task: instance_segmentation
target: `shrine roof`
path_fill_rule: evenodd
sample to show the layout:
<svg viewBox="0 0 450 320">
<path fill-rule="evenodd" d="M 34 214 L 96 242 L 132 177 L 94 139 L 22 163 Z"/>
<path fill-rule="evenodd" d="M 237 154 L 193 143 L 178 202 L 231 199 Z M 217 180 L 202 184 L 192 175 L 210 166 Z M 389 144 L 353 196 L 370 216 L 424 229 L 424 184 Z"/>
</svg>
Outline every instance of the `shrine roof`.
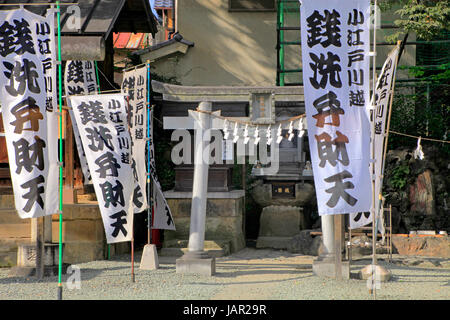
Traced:
<svg viewBox="0 0 450 320">
<path fill-rule="evenodd" d="M 157 22 L 151 10 L 150 5 L 148 0 L 61 0 L 61 36 L 100 36 L 107 39 L 111 32 L 148 32 L 154 34 L 157 32 Z M 64 5 L 64 3 L 77 3 L 80 9 L 81 19 L 80 30 L 73 29 L 68 22 L 73 14 L 72 12 L 67 12 L 68 5 Z M 24 5 L 25 9 L 43 16 L 50 5 L 34 5 L 30 6 Z M 10 4 L 17 3 L 42 3 L 44 0 L 0 0 L 0 4 L 6 3 Z M 0 6 L 0 10 L 17 9 L 19 6 Z"/>
</svg>

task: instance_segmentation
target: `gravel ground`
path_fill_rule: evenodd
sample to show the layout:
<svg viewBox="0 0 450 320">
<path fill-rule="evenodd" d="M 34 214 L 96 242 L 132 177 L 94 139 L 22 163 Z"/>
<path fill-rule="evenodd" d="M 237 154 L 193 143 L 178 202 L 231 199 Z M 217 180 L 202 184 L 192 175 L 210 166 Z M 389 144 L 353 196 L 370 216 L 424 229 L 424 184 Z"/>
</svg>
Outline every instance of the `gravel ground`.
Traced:
<svg viewBox="0 0 450 320">
<path fill-rule="evenodd" d="M 96 261 L 78 264 L 81 271 L 81 288 L 69 290 L 66 285 L 67 275 L 63 276 L 64 290 L 63 299 L 103 299 L 197 300 L 297 300 L 324 299 L 328 300 L 339 299 L 350 300 L 373 299 L 366 286 L 366 281 L 354 279 L 341 281 L 319 278 L 312 273 L 312 262 L 314 257 L 292 254 L 285 251 L 273 250 L 260 250 L 247 248 L 230 256 L 216 259 L 216 277 L 177 274 L 175 270 L 175 258 L 159 257 L 160 269 L 152 271 L 139 270 L 140 252 L 136 252 L 135 274 L 137 282 L 131 283 L 129 255 L 118 256 L 109 261 Z M 414 257 L 405 257 L 394 255 L 394 263 L 386 263 L 380 259 L 379 263 L 389 269 L 393 275 L 393 279 L 389 282 L 381 284 L 381 288 L 377 292 L 377 299 L 382 300 L 410 299 L 437 300 L 450 300 L 450 259 Z M 0 300 L 43 299 L 55 300 L 57 289 L 57 277 L 49 277 L 41 281 L 31 278 L 8 277 L 9 269 L 0 269 Z M 370 256 L 352 262 L 351 273 L 355 273 L 370 262 Z"/>
</svg>

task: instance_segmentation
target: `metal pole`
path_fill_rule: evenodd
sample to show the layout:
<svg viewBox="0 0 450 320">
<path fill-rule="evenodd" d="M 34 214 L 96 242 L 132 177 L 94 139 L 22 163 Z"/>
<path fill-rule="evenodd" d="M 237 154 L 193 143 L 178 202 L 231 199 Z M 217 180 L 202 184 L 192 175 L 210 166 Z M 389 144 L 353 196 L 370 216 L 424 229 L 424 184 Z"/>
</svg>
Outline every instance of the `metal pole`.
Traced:
<svg viewBox="0 0 450 320">
<path fill-rule="evenodd" d="M 134 284 L 135 280 L 134 265 L 134 218 L 133 220 L 133 224 L 131 232 L 132 232 L 131 245 L 131 279 Z"/>
<path fill-rule="evenodd" d="M 372 154 L 371 158 L 373 162 L 372 163 L 372 224 L 372 249 L 373 253 L 372 258 L 372 288 L 373 298 L 376 299 L 376 290 L 375 286 L 376 270 L 376 236 L 377 238 L 376 221 L 375 203 L 376 199 L 375 180 L 375 145 L 374 141 L 375 135 L 375 109 L 372 109 L 372 132 L 371 136 L 372 142 Z M 376 39 L 377 17 L 377 0 L 375 0 L 374 5 L 373 42 L 373 62 L 372 69 L 373 73 L 372 78 L 373 84 L 372 90 L 373 104 L 375 104 L 376 77 Z"/>
<path fill-rule="evenodd" d="M 58 27 L 57 31 L 58 39 L 58 57 L 59 89 L 59 97 L 58 101 L 60 118 L 59 116 L 59 160 L 60 164 L 59 171 L 59 232 L 59 255 L 58 278 L 58 292 L 57 296 L 58 300 L 62 300 L 62 294 L 63 290 L 62 283 L 62 254 L 63 256 L 62 247 L 62 230 L 63 218 L 62 214 L 63 208 L 63 192 L 62 188 L 63 184 L 63 167 L 62 165 L 63 161 L 62 128 L 62 79 L 61 42 L 60 11 L 60 5 L 59 1 L 56 2 L 57 10 L 57 23 Z"/>
<path fill-rule="evenodd" d="M 153 123 L 151 117 L 153 116 L 153 112 L 150 112 L 151 107 L 150 100 L 151 79 L 150 68 L 150 63 L 148 59 L 146 63 L 147 69 L 147 190 L 147 203 L 148 227 L 148 231 L 147 240 L 148 244 L 151 244 L 151 235 L 152 217 L 153 209 L 152 192 L 152 188 L 150 172 L 151 168 L 150 161 L 151 156 L 150 147 L 150 123 Z"/>
<path fill-rule="evenodd" d="M 389 216 L 390 223 L 389 221 L 390 228 L 389 245 L 389 262 L 393 261 L 392 260 L 392 205 L 389 205 Z"/>
<path fill-rule="evenodd" d="M 348 253 L 348 258 L 350 263 L 351 263 L 352 257 L 352 251 L 351 253 L 352 247 L 352 237 L 351 230 L 352 230 L 350 226 L 351 221 L 350 220 L 351 218 L 349 213 L 348 217 L 349 215 L 349 236 Z"/>
<path fill-rule="evenodd" d="M 242 222 L 243 224 L 242 229 L 244 234 L 244 238 L 246 238 L 246 178 L 247 174 L 246 163 L 246 158 L 244 155 L 244 162 L 242 166 L 242 186 L 244 191 L 243 204 L 243 211 Z"/>
<path fill-rule="evenodd" d="M 131 278 L 132 282 L 135 282 L 134 265 L 134 217 L 133 219 L 133 223 L 131 227 Z M 129 111 L 129 96 L 127 95 L 126 100 L 127 104 L 127 108 Z M 134 212 L 133 213 L 134 215 Z"/>
</svg>

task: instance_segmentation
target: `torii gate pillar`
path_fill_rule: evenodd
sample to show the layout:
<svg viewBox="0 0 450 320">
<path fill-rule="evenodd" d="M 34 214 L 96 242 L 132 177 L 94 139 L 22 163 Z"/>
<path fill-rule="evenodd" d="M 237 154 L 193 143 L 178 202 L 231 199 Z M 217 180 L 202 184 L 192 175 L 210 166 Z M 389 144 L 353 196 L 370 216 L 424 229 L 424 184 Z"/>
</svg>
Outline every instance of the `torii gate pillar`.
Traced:
<svg viewBox="0 0 450 320">
<path fill-rule="evenodd" d="M 176 273 L 192 273 L 213 276 L 215 273 L 215 258 L 210 256 L 204 250 L 205 229 L 208 180 L 208 174 L 209 164 L 204 161 L 203 154 L 209 140 L 204 135 L 205 131 L 211 128 L 211 118 L 208 114 L 200 113 L 195 122 L 195 145 L 194 168 L 190 228 L 188 251 L 180 258 L 176 260 Z M 212 102 L 200 102 L 198 110 L 212 112 Z"/>
</svg>

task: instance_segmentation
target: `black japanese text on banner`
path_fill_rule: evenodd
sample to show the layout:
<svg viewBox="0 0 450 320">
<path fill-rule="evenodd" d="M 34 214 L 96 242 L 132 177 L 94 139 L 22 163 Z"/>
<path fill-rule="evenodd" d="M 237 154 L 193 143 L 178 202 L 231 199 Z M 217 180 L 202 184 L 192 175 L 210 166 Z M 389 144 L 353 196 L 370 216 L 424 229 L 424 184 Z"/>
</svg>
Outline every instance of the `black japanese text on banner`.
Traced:
<svg viewBox="0 0 450 320">
<path fill-rule="evenodd" d="M 135 188 L 133 201 L 135 213 L 141 212 L 147 208 L 146 179 L 146 140 L 147 114 L 147 68 L 144 67 L 123 73 L 122 92 L 128 94 L 129 120 L 130 134 L 132 142 L 132 164 L 135 181 Z"/>
<path fill-rule="evenodd" d="M 21 218 L 31 218 L 58 213 L 58 194 L 59 183 L 57 165 L 58 118 L 55 114 L 56 88 L 55 59 L 54 12 L 50 11 L 46 17 L 39 16 L 24 9 L 7 11 L 0 11 L 0 53 L 1 57 L 0 70 L 0 103 L 2 107 L 3 120 L 16 208 Z"/>
<path fill-rule="evenodd" d="M 81 94 L 90 94 L 98 92 L 98 85 L 96 79 L 95 65 L 93 61 L 83 61 L 73 60 L 75 61 L 68 60 L 66 63 L 64 80 L 65 78 L 65 90 L 66 96 Z M 70 115 L 80 162 L 84 177 L 84 184 L 92 184 L 91 175 L 89 171 L 84 150 L 82 146 L 81 139 L 78 128 L 73 117 L 73 111 L 69 110 Z"/>
<path fill-rule="evenodd" d="M 174 222 L 171 213 L 170 207 L 169 207 L 162 190 L 156 171 L 155 155 L 154 148 L 153 133 L 152 110 L 150 113 L 150 133 L 149 137 L 150 151 L 150 166 L 149 170 L 153 184 L 153 196 L 155 208 L 154 215 L 153 228 L 157 229 L 176 230 Z"/>
<path fill-rule="evenodd" d="M 350 212 L 370 211 L 372 200 L 372 190 L 369 169 L 370 149 L 370 123 L 365 109 L 369 101 L 369 58 L 370 44 L 369 35 L 370 2 L 366 0 L 302 0 L 301 5 L 301 34 L 304 90 L 309 140 L 319 215 L 351 213 Z"/>
<path fill-rule="evenodd" d="M 104 95 L 74 96 L 66 98 L 73 111 L 75 119 L 81 135 L 81 139 L 91 174 L 105 229 L 107 243 L 113 243 L 132 240 L 133 210 L 132 201 L 134 190 L 134 181 L 131 164 L 131 141 L 128 129 L 125 98 L 123 94 L 108 94 Z"/>
<path fill-rule="evenodd" d="M 384 145 L 387 121 L 387 114 L 390 102 L 393 97 L 393 93 L 391 91 L 396 72 L 397 63 L 400 47 L 396 46 L 389 54 L 384 64 L 377 82 L 375 92 L 375 100 L 374 104 L 376 108 L 375 111 L 375 136 L 374 140 L 375 146 L 375 159 L 378 159 L 375 163 L 375 173 L 377 178 L 375 181 L 376 200 L 375 207 L 375 211 L 379 216 L 381 208 L 380 207 L 380 201 L 378 201 L 378 196 L 381 192 L 382 184 L 382 177 Z M 372 223 L 372 217 L 370 213 L 363 214 L 359 213 L 354 213 L 350 215 L 350 227 L 353 229 Z M 367 108 L 366 113 L 372 118 L 371 113 L 371 109 Z M 383 225 L 379 222 L 379 230 L 383 232 Z"/>
</svg>

